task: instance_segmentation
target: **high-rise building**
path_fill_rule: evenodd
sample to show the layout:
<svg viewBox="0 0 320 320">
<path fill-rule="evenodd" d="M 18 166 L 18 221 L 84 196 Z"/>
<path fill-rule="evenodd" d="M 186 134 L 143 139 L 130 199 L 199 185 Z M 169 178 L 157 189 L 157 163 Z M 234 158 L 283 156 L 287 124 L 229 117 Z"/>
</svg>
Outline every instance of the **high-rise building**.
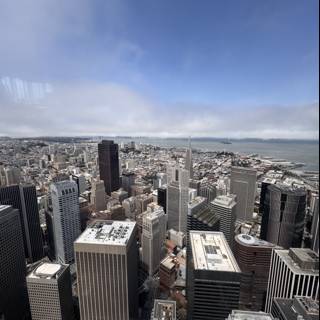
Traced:
<svg viewBox="0 0 320 320">
<path fill-rule="evenodd" d="M 159 268 L 161 257 L 161 249 L 164 242 L 166 238 L 166 215 L 161 207 L 153 211 L 148 212 L 143 216 L 142 235 L 142 260 L 144 265 L 148 272 L 152 276 Z"/>
<path fill-rule="evenodd" d="M 275 320 L 273 316 L 270 314 L 269 314 L 262 312 L 258 312 L 234 310 L 232 312 L 227 319 L 228 320 Z"/>
<path fill-rule="evenodd" d="M 157 173 L 153 180 L 153 189 L 157 189 L 167 184 L 167 174 L 162 172 L 161 173 Z"/>
<path fill-rule="evenodd" d="M 109 320 L 136 320 L 138 308 L 138 251 L 136 239 L 136 222 L 98 221 L 88 227 L 74 243 L 76 256 L 76 263 L 78 282 L 78 290 L 81 320 L 96 320 L 100 319 Z"/>
<path fill-rule="evenodd" d="M 168 229 L 174 229 L 178 231 L 186 233 L 187 231 L 188 199 L 189 201 L 189 171 L 182 169 L 176 169 L 174 179 L 168 184 L 167 189 L 167 204 L 168 224 Z"/>
<path fill-rule="evenodd" d="M 230 193 L 237 195 L 237 208 L 236 212 L 237 220 L 244 221 L 250 221 L 253 217 L 255 198 L 256 192 L 257 172 L 254 168 L 236 167 L 232 167 L 231 174 L 231 178 Z"/>
<path fill-rule="evenodd" d="M 218 232 L 190 231 L 190 236 L 191 252 L 188 256 L 187 286 L 188 304 L 188 319 L 193 320 L 225 320 L 232 311 L 239 308 L 240 280 L 241 271 L 222 232 Z"/>
<path fill-rule="evenodd" d="M 98 144 L 98 156 L 100 175 L 100 179 L 104 181 L 105 190 L 108 195 L 111 195 L 111 192 L 120 189 L 120 183 L 119 160 L 119 155 L 118 144 L 116 144 L 112 141 L 108 140 L 102 140 L 102 142 Z"/>
<path fill-rule="evenodd" d="M 206 198 L 198 196 L 189 201 L 188 206 L 188 216 L 192 216 L 196 214 L 198 212 L 205 207 L 206 207 Z"/>
<path fill-rule="evenodd" d="M 193 166 L 192 155 L 191 140 L 189 140 L 189 146 L 186 151 L 185 165 L 185 169 L 189 171 L 189 176 L 192 180 L 193 176 Z"/>
<path fill-rule="evenodd" d="M 5 185 L 8 186 L 18 184 L 20 183 L 20 169 L 15 167 L 8 167 L 4 169 L 5 181 Z"/>
<path fill-rule="evenodd" d="M 310 298 L 304 297 L 296 297 L 293 299 L 284 299 L 278 298 L 274 299 L 271 312 L 273 316 L 280 320 L 319 320 L 319 301 Z"/>
<path fill-rule="evenodd" d="M 27 276 L 27 283 L 32 320 L 70 320 L 74 319 L 74 315 L 72 295 L 70 270 L 68 265 L 63 265 L 59 263 L 42 262 L 33 269 Z"/>
<path fill-rule="evenodd" d="M 93 206 L 95 211 L 102 211 L 106 209 L 106 195 L 105 191 L 104 182 L 100 180 L 98 181 L 94 181 L 92 185 L 91 196 L 91 203 Z"/>
<path fill-rule="evenodd" d="M 200 208 L 196 210 L 189 211 L 188 216 L 188 226 L 187 224 L 188 234 L 191 230 L 206 231 L 220 231 L 220 219 L 215 212 L 212 207 L 211 207 L 207 204 L 205 204 L 205 206 Z"/>
<path fill-rule="evenodd" d="M 220 220 L 220 230 L 225 236 L 228 242 L 231 247 L 233 246 L 234 238 L 234 234 L 236 218 L 237 207 L 238 203 L 236 201 L 236 195 L 230 195 L 228 196 L 219 196 L 215 198 L 216 199 L 209 204 L 215 214 Z"/>
<path fill-rule="evenodd" d="M 45 212 L 46 231 L 45 235 L 47 250 L 47 254 L 50 259 L 53 260 L 55 259 L 55 247 L 54 230 L 53 215 L 52 208 L 48 208 Z"/>
<path fill-rule="evenodd" d="M 314 195 L 312 196 L 311 207 L 310 209 L 312 213 L 312 218 L 311 237 L 311 249 L 319 254 L 319 197 L 318 195 Z"/>
<path fill-rule="evenodd" d="M 163 207 L 165 213 L 166 213 L 167 205 L 167 186 L 163 186 L 158 189 L 157 199 L 158 197 L 158 204 Z"/>
<path fill-rule="evenodd" d="M 286 249 L 293 247 L 301 247 L 303 235 L 306 210 L 306 191 L 299 189 L 294 189 L 286 185 L 280 184 L 275 185 L 269 185 L 267 195 L 266 193 L 263 223 L 261 227 L 261 238 L 278 245 Z"/>
<path fill-rule="evenodd" d="M 271 312 L 272 302 L 274 298 L 292 299 L 296 296 L 310 297 L 316 300 L 319 299 L 319 257 L 315 252 L 310 249 L 298 248 L 292 248 L 289 250 L 280 250 L 274 249 L 272 253 L 271 264 L 268 285 L 266 305 L 265 312 Z"/>
<path fill-rule="evenodd" d="M 116 191 L 113 191 L 111 194 L 111 196 L 112 198 L 118 200 L 120 204 L 122 204 L 124 200 L 128 198 L 128 193 L 125 191 L 121 189 L 120 189 Z"/>
<path fill-rule="evenodd" d="M 152 310 L 151 320 L 177 320 L 176 311 L 177 310 L 176 303 L 175 301 L 165 300 L 155 300 L 154 305 L 153 312 Z"/>
<path fill-rule="evenodd" d="M 19 210 L 20 220 L 20 224 L 22 228 L 22 232 L 24 245 L 25 255 L 29 262 L 35 262 L 42 258 L 44 254 L 43 249 L 43 245 L 42 230 L 41 232 L 39 213 L 35 186 L 27 184 L 25 185 L 14 185 L 0 188 L 0 204 L 10 205 L 14 208 Z"/>
<path fill-rule="evenodd" d="M 87 185 L 85 177 L 82 175 L 72 175 L 71 177 L 73 181 L 75 181 L 77 184 L 78 190 L 78 194 L 80 197 L 80 194 L 84 193 L 87 189 Z"/>
<path fill-rule="evenodd" d="M 74 254 L 73 243 L 80 234 L 81 233 L 80 214 L 79 201 L 77 185 L 74 181 L 62 181 L 50 185 L 51 199 L 52 197 L 53 217 L 55 245 L 56 260 L 60 262 L 66 264 L 72 263 L 74 260 Z"/>
<path fill-rule="evenodd" d="M 146 211 L 147 210 L 147 206 L 152 203 L 154 199 L 153 198 L 152 194 L 146 195 L 148 194 L 141 194 L 135 197 L 135 205 L 137 213 L 138 214 L 140 214 Z"/>
<path fill-rule="evenodd" d="M 201 182 L 201 183 L 199 191 L 199 195 L 206 198 L 208 203 L 212 202 L 216 197 L 217 195 L 216 184 L 213 182 L 209 181 L 208 181 Z"/>
<path fill-rule="evenodd" d="M 136 202 L 135 197 L 131 197 L 129 198 L 124 200 L 122 204 L 123 208 L 124 206 L 125 214 L 126 218 L 131 218 L 129 219 L 135 220 L 136 214 Z"/>
<path fill-rule="evenodd" d="M 261 184 L 260 201 L 259 208 L 259 212 L 264 218 L 264 214 L 263 216 L 265 205 L 265 201 L 266 195 L 268 191 L 268 187 L 273 184 L 276 184 L 276 179 L 265 178 L 262 182 Z"/>
<path fill-rule="evenodd" d="M 264 310 L 267 291 L 272 250 L 275 248 L 275 245 L 246 234 L 240 234 L 235 237 L 234 252 L 235 257 L 242 272 L 241 278 L 240 297 L 240 310 L 246 310 L 259 311 Z"/>
<path fill-rule="evenodd" d="M 189 188 L 197 190 L 196 191 L 196 196 L 200 196 L 200 192 L 201 182 L 200 180 L 190 179 L 189 182 Z"/>
<path fill-rule="evenodd" d="M 0 205 L 0 255 L 1 259 L 0 266 L 0 314 L 3 313 L 5 320 L 10 320 L 25 319 L 28 311 L 28 298 L 26 282 L 26 268 L 23 238 L 19 213 L 18 210 L 6 205 Z"/>
<path fill-rule="evenodd" d="M 134 185 L 135 181 L 135 174 L 132 172 L 123 172 L 122 175 L 121 179 L 122 183 L 122 187 L 128 194 L 129 196 L 133 195 L 131 193 L 131 187 Z"/>
</svg>

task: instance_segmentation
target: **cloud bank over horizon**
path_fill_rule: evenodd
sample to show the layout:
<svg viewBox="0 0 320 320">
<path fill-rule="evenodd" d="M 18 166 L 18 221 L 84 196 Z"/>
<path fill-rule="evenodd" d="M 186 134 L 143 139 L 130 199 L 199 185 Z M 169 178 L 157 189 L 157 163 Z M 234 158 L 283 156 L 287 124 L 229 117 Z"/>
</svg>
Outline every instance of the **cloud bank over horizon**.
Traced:
<svg viewBox="0 0 320 320">
<path fill-rule="evenodd" d="M 7 87 L 0 83 L 0 104 L 1 108 L 0 127 L 0 135 L 6 135 L 14 137 L 41 136 L 93 136 L 97 135 L 122 136 L 179 137 L 191 136 L 198 137 L 258 138 L 268 139 L 272 138 L 293 139 L 318 139 L 319 133 L 319 104 L 315 103 L 306 105 L 286 106 L 273 105 L 269 106 L 245 106 L 241 108 L 195 103 L 190 104 L 183 102 L 172 104 L 161 105 L 152 99 L 125 86 L 113 83 L 66 83 L 62 85 L 52 86 L 48 84 L 29 83 L 16 79 L 6 80 Z"/>
</svg>

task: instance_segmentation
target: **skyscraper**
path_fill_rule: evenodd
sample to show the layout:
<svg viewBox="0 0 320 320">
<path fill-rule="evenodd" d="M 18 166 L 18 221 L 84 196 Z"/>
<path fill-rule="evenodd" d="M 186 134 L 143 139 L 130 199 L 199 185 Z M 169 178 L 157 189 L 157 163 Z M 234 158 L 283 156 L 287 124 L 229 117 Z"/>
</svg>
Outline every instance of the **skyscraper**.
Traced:
<svg viewBox="0 0 320 320">
<path fill-rule="evenodd" d="M 192 152 L 191 143 L 191 139 L 189 139 L 189 146 L 186 151 L 185 168 L 185 169 L 189 171 L 189 176 L 191 180 L 193 177 L 193 169 Z"/>
<path fill-rule="evenodd" d="M 268 285 L 269 273 L 272 251 L 275 247 L 275 245 L 270 243 L 248 235 L 240 234 L 235 237 L 234 254 L 237 261 L 242 272 L 241 278 L 240 297 L 240 309 L 245 310 L 260 311 L 264 309 L 266 296 Z"/>
<path fill-rule="evenodd" d="M 216 184 L 210 181 L 203 181 L 200 186 L 199 195 L 206 198 L 208 203 L 212 202 L 216 197 L 217 195 Z"/>
<path fill-rule="evenodd" d="M 26 282 L 26 268 L 23 238 L 20 219 L 18 210 L 6 205 L 0 205 L 0 255 L 1 259 L 0 266 L 0 314 L 2 313 L 6 320 L 10 320 L 25 319 L 28 309 L 28 298 Z"/>
<path fill-rule="evenodd" d="M 313 250 L 319 254 L 319 197 L 318 195 L 314 195 L 313 194 L 311 203 L 311 207 L 310 209 L 312 213 L 312 218 L 311 237 L 311 242 L 312 250 Z"/>
<path fill-rule="evenodd" d="M 161 207 L 151 212 L 149 212 L 143 215 L 142 236 L 142 260 L 148 272 L 151 277 L 159 268 L 161 257 L 161 249 L 164 242 L 166 238 L 166 215 Z"/>
<path fill-rule="evenodd" d="M 276 179 L 273 179 L 267 178 L 263 180 L 261 184 L 260 201 L 259 209 L 259 213 L 264 217 L 263 212 L 264 214 L 265 203 L 265 199 L 268 191 L 268 187 L 273 184 L 276 184 Z"/>
<path fill-rule="evenodd" d="M 73 181 L 61 181 L 50 185 L 50 189 L 52 201 L 53 213 L 53 221 L 55 245 L 56 260 L 60 262 L 66 264 L 72 263 L 74 260 L 74 254 L 73 243 L 80 234 L 81 233 L 80 214 L 78 193 L 77 184 Z"/>
<path fill-rule="evenodd" d="M 96 221 L 94 224 L 90 225 L 74 243 L 76 258 L 76 262 L 78 282 L 78 289 L 81 319 L 84 320 L 136 320 L 138 308 L 138 250 L 136 240 L 136 222 L 104 221 Z"/>
<path fill-rule="evenodd" d="M 79 195 L 85 192 L 87 188 L 87 184 L 86 181 L 85 176 L 81 175 L 73 175 L 72 174 L 71 179 L 77 183 L 78 191 L 78 195 Z"/>
<path fill-rule="evenodd" d="M 167 186 L 163 186 L 159 188 L 158 187 L 158 192 L 157 196 L 158 204 L 163 207 L 165 213 L 166 213 L 167 205 Z"/>
<path fill-rule="evenodd" d="M 108 195 L 111 195 L 111 192 L 120 189 L 120 183 L 119 160 L 119 155 L 118 144 L 116 144 L 112 141 L 108 140 L 102 140 L 102 142 L 98 144 L 98 156 L 100 175 L 100 179 L 104 181 L 105 190 Z"/>
<path fill-rule="evenodd" d="M 257 171 L 252 168 L 238 167 L 232 167 L 231 174 L 231 178 L 230 193 L 237 195 L 237 208 L 236 212 L 237 220 L 246 221 L 250 221 L 253 216 L 255 199 L 256 191 Z"/>
<path fill-rule="evenodd" d="M 20 169 L 15 167 L 8 167 L 4 169 L 5 181 L 5 185 L 8 186 L 18 184 L 20 183 Z"/>
<path fill-rule="evenodd" d="M 91 196 L 91 203 L 93 206 L 95 211 L 101 211 L 106 209 L 106 195 L 105 191 L 104 182 L 100 180 L 98 181 L 94 181 L 92 185 Z"/>
<path fill-rule="evenodd" d="M 220 231 L 224 234 L 226 239 L 231 247 L 233 247 L 234 237 L 235 224 L 236 220 L 237 204 L 235 195 L 231 195 L 227 196 L 220 196 L 216 197 L 214 201 L 211 202 L 210 206 L 215 214 L 220 220 Z"/>
<path fill-rule="evenodd" d="M 313 251 L 309 249 L 297 248 L 292 248 L 289 250 L 273 250 L 268 285 L 266 306 L 265 311 L 270 313 L 273 300 L 275 298 L 293 299 L 296 296 L 300 296 L 309 297 L 315 299 L 319 299 L 319 256 Z"/>
<path fill-rule="evenodd" d="M 27 276 L 27 282 L 32 320 L 70 320 L 74 319 L 74 315 L 72 295 L 70 270 L 68 265 L 63 265 L 59 263 L 42 262 L 34 268 Z"/>
<path fill-rule="evenodd" d="M 189 211 L 188 216 L 188 234 L 191 230 L 206 231 L 220 231 L 220 219 L 214 211 L 207 203 L 204 207 L 200 207 L 199 210 L 195 210 Z"/>
<path fill-rule="evenodd" d="M 189 171 L 182 169 L 175 169 L 174 181 L 173 179 L 167 187 L 167 204 L 168 226 L 169 229 L 174 229 L 178 231 L 186 233 L 187 231 L 188 199 L 189 201 Z"/>
<path fill-rule="evenodd" d="M 135 181 L 135 174 L 132 172 L 123 172 L 122 175 L 121 179 L 122 183 L 122 187 L 128 194 L 130 197 L 132 194 L 131 186 L 132 187 L 134 185 Z"/>
<path fill-rule="evenodd" d="M 14 208 L 19 210 L 20 220 L 20 224 L 22 228 L 22 232 L 24 245 L 25 255 L 29 262 L 36 262 L 44 256 L 43 247 L 42 230 L 41 232 L 39 213 L 35 186 L 27 184 L 25 185 L 14 185 L 0 188 L 0 204 L 10 205 Z"/>
<path fill-rule="evenodd" d="M 294 189 L 286 185 L 280 184 L 269 185 L 267 195 L 266 193 L 263 223 L 261 227 L 261 238 L 287 249 L 291 247 L 300 247 L 302 242 L 306 210 L 306 192 L 300 189 Z"/>
<path fill-rule="evenodd" d="M 239 308 L 240 278 L 241 272 L 239 267 L 224 236 L 221 232 L 213 232 L 191 231 L 190 236 L 191 252 L 188 256 L 188 275 L 187 284 L 188 288 L 187 292 L 188 298 L 188 320 L 225 320 L 233 310 Z"/>
</svg>

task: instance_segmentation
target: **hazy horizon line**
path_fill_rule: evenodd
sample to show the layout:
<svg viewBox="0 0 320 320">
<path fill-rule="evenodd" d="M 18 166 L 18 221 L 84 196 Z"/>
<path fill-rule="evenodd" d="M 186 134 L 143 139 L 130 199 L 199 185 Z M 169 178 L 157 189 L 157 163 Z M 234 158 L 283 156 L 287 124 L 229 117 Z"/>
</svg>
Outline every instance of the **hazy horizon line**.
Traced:
<svg viewBox="0 0 320 320">
<path fill-rule="evenodd" d="M 75 138 L 80 139 L 101 138 L 116 138 L 131 139 L 129 138 L 135 139 L 139 138 L 150 139 L 154 139 L 171 140 L 175 139 L 180 140 L 189 140 L 187 139 L 196 140 L 216 140 L 224 142 L 227 141 L 272 141 L 285 141 L 318 142 L 319 144 L 319 139 L 311 139 L 313 138 L 308 139 L 290 138 L 276 138 L 278 137 L 270 138 L 248 137 L 240 138 L 232 137 L 206 136 L 157 136 L 135 135 L 73 135 L 75 136 L 69 135 L 57 135 L 35 136 L 18 136 L 0 135 L 0 139 L 7 138 L 15 140 L 15 139 L 19 140 L 24 139 L 35 139 L 58 138 Z"/>
</svg>

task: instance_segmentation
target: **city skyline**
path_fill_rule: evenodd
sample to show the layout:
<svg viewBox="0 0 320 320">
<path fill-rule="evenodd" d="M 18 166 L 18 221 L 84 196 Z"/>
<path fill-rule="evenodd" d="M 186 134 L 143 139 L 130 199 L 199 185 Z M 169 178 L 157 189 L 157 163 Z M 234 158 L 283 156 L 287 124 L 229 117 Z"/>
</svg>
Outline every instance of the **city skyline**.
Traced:
<svg viewBox="0 0 320 320">
<path fill-rule="evenodd" d="M 70 2 L 57 5 L 51 1 L 42 2 L 37 0 L 28 3 L 5 0 L 0 6 L 0 50 L 1 54 L 0 65 L 0 135 L 17 136 L 72 135 L 136 135 L 168 137 L 196 136 L 200 137 L 209 136 L 237 138 L 274 138 L 317 139 L 319 134 L 318 112 L 318 2 L 313 0 L 307 2 L 295 1 L 271 1 L 262 4 L 251 0 L 236 2 L 205 1 L 194 7 L 192 1 L 146 3 L 142 1 L 134 5 L 127 1 L 101 3 L 97 1 Z"/>
</svg>

